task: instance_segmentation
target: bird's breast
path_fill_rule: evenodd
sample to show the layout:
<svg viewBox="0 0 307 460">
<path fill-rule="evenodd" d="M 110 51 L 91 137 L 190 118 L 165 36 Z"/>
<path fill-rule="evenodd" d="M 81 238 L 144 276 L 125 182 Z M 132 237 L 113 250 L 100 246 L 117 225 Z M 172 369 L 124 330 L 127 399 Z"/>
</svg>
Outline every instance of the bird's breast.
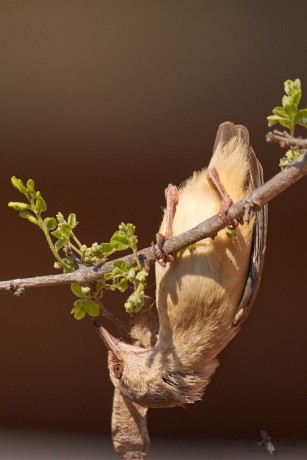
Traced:
<svg viewBox="0 0 307 460">
<path fill-rule="evenodd" d="M 234 314 L 241 298 L 245 284 L 249 265 L 253 226 L 253 222 L 236 228 L 236 237 L 229 238 L 224 228 L 214 239 L 208 238 L 197 243 L 196 248 L 192 253 L 189 249 L 178 251 L 173 261 L 164 268 L 156 264 L 156 294 L 160 325 L 162 320 L 164 333 L 171 341 L 181 343 L 186 342 L 208 347 L 216 335 L 220 335 L 231 326 Z M 220 200 L 208 183 L 205 170 L 193 177 L 179 193 L 179 198 L 173 224 L 173 236 L 189 229 L 219 212 Z M 163 220 L 160 230 L 163 234 L 165 228 L 165 220 Z"/>
</svg>

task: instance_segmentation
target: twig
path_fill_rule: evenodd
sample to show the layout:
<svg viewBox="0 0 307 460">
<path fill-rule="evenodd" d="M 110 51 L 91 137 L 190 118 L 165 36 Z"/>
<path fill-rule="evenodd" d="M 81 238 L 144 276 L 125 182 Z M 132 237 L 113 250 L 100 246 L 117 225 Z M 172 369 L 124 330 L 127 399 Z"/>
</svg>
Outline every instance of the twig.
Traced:
<svg viewBox="0 0 307 460">
<path fill-rule="evenodd" d="M 284 146 L 293 147 L 297 149 L 302 149 L 306 150 L 307 148 L 307 139 L 297 138 L 291 136 L 288 132 L 284 131 L 283 132 L 276 130 L 272 131 L 274 132 L 268 132 L 266 136 L 266 141 L 272 143 L 279 143 L 281 147 L 286 147 Z"/>
<path fill-rule="evenodd" d="M 230 208 L 228 213 L 231 218 L 240 218 L 247 214 L 252 210 L 256 210 L 262 207 L 300 179 L 307 173 L 307 152 L 296 161 L 291 164 L 288 168 L 280 172 L 260 187 L 256 189 Z M 19 293 L 26 288 L 30 288 L 68 284 L 73 282 L 77 282 L 83 285 L 91 285 L 101 278 L 106 273 L 112 271 L 114 260 L 107 262 L 100 267 L 81 267 L 73 273 L 42 276 L 31 278 L 18 279 L 0 282 L 0 292 L 4 292 Z M 166 241 L 164 247 L 167 253 L 171 254 L 196 242 L 209 237 L 214 238 L 219 231 L 225 227 L 218 215 L 215 215 L 191 229 Z M 144 263 L 149 264 L 155 262 L 155 256 L 152 247 L 148 247 L 138 252 L 138 256 Z M 132 254 L 120 259 L 128 263 L 135 263 L 135 256 Z"/>
</svg>

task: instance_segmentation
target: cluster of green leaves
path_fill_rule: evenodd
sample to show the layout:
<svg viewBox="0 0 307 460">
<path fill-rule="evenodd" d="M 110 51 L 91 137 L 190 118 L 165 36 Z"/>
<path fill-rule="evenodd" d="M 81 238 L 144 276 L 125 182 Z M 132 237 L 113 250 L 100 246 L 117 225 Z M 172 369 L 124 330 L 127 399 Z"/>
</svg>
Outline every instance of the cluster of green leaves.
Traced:
<svg viewBox="0 0 307 460">
<path fill-rule="evenodd" d="M 125 303 L 125 308 L 128 313 L 136 313 L 141 309 L 144 303 L 144 293 L 146 285 L 146 279 L 148 275 L 148 271 L 141 263 L 137 253 L 137 246 L 138 240 L 135 234 L 135 225 L 122 223 L 119 226 L 119 230 L 114 233 L 106 247 L 113 252 L 131 249 L 135 257 L 136 264 L 127 264 L 122 260 L 115 261 L 113 265 L 114 267 L 112 271 L 105 274 L 103 278 L 98 284 L 98 289 L 107 290 L 118 290 L 122 292 L 126 291 L 129 286 L 129 282 L 132 285 L 134 290 Z"/>
<path fill-rule="evenodd" d="M 113 270 L 105 274 L 95 286 L 82 286 L 77 283 L 72 283 L 71 288 L 72 292 L 78 297 L 71 312 L 76 319 L 83 319 L 87 312 L 90 316 L 99 316 L 99 305 L 94 299 L 101 298 L 105 290 L 124 292 L 131 285 L 134 290 L 124 305 L 128 313 L 138 312 L 144 304 L 144 292 L 146 285 L 147 270 L 142 265 L 137 254 L 137 238 L 134 225 L 121 223 L 118 230 L 113 235 L 108 243 L 94 243 L 89 247 L 81 243 L 74 232 L 77 223 L 76 214 L 70 213 L 66 220 L 61 212 L 54 217 L 42 217 L 42 213 L 46 212 L 47 208 L 46 202 L 39 191 L 35 190 L 34 180 L 30 179 L 25 184 L 14 176 L 11 180 L 14 187 L 18 189 L 27 198 L 27 203 L 21 202 L 10 202 L 8 206 L 18 211 L 20 216 L 41 228 L 47 240 L 49 246 L 56 260 L 54 264 L 55 268 L 62 269 L 64 273 L 73 272 L 76 268 L 76 260 L 87 266 L 93 266 L 105 261 L 107 257 L 116 252 L 131 249 L 135 256 L 136 264 L 127 264 L 121 260 L 115 261 Z"/>
<path fill-rule="evenodd" d="M 307 129 L 307 108 L 303 109 L 297 109 L 302 95 L 301 83 L 299 79 L 293 80 L 295 81 L 289 80 L 285 81 L 284 86 L 285 94 L 282 99 L 282 106 L 278 106 L 273 109 L 273 115 L 267 116 L 268 124 L 271 127 L 278 123 L 290 131 L 290 135 L 294 137 L 295 133 L 295 129 L 297 125 L 300 125 Z M 292 147 L 281 160 L 279 166 L 283 169 L 287 167 L 290 163 L 298 158 L 302 154 L 302 150 L 296 150 Z"/>
</svg>

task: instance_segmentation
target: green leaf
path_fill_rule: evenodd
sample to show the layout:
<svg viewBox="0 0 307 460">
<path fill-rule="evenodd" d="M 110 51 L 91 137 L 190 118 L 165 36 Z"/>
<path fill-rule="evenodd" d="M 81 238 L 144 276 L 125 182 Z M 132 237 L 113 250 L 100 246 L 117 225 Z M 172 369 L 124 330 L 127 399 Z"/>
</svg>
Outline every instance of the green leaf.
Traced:
<svg viewBox="0 0 307 460">
<path fill-rule="evenodd" d="M 104 254 L 106 256 L 113 252 L 114 248 L 111 243 L 102 243 L 100 246 L 102 251 Z"/>
<path fill-rule="evenodd" d="M 16 188 L 22 193 L 26 194 L 27 193 L 27 189 L 23 184 L 23 183 L 21 179 L 17 179 L 16 176 L 13 176 L 11 179 L 11 181 L 12 185 Z"/>
<path fill-rule="evenodd" d="M 70 238 L 71 234 L 71 229 L 67 224 L 65 225 L 61 225 L 61 227 L 57 227 L 59 228 L 51 233 L 54 237 L 55 237 L 64 242 L 68 242 Z"/>
<path fill-rule="evenodd" d="M 73 229 L 77 226 L 76 214 L 72 213 L 68 215 L 67 222 L 70 228 Z"/>
<path fill-rule="evenodd" d="M 56 240 L 55 247 L 58 252 L 62 247 L 63 247 L 64 243 L 63 241 L 59 240 L 57 242 Z"/>
<path fill-rule="evenodd" d="M 84 318 L 86 314 L 86 310 L 85 303 L 84 299 L 79 299 L 74 302 L 74 307 L 71 311 L 71 314 L 73 314 L 75 318 L 75 319 L 80 320 Z"/>
<path fill-rule="evenodd" d="M 305 127 L 307 127 L 307 107 L 306 109 L 302 109 L 300 110 L 296 113 L 294 121 L 299 124 Z"/>
<path fill-rule="evenodd" d="M 51 233 L 54 237 L 62 241 L 62 235 L 60 229 L 58 229 L 52 232 Z"/>
<path fill-rule="evenodd" d="M 26 186 L 27 188 L 28 193 L 33 194 L 35 193 L 34 183 L 33 179 L 29 179 L 27 182 Z"/>
<path fill-rule="evenodd" d="M 301 99 L 302 93 L 302 91 L 301 90 L 294 92 L 292 95 L 291 100 L 292 98 L 292 103 L 295 107 L 296 111 L 297 109 L 297 108 Z"/>
<path fill-rule="evenodd" d="M 121 270 L 122 271 L 126 271 L 124 272 L 128 271 L 128 264 L 127 266 L 123 260 L 116 260 L 118 261 L 114 261 L 114 267 L 115 267 Z M 129 268 L 130 270 L 130 265 Z"/>
<path fill-rule="evenodd" d="M 297 122 L 297 124 L 304 127 L 305 128 L 307 128 L 307 118 L 305 118 L 301 120 L 303 121 L 301 122 Z"/>
<path fill-rule="evenodd" d="M 44 219 L 44 222 L 48 229 L 50 230 L 54 230 L 57 226 L 57 222 L 55 218 L 51 217 L 52 218 L 48 217 Z"/>
<path fill-rule="evenodd" d="M 146 278 L 147 278 L 148 274 L 147 270 L 145 268 L 141 270 L 137 273 L 136 277 L 136 281 L 137 280 L 141 282 L 145 282 Z"/>
<path fill-rule="evenodd" d="M 291 130 L 292 126 L 292 122 L 288 121 L 290 120 L 284 119 L 280 119 L 279 122 L 282 126 L 290 130 Z"/>
<path fill-rule="evenodd" d="M 196 243 L 194 243 L 188 246 L 188 250 L 192 253 L 196 250 Z"/>
<path fill-rule="evenodd" d="M 117 288 L 120 292 L 124 292 L 127 288 L 128 286 L 127 282 L 127 278 L 122 278 L 120 282 L 118 283 Z"/>
<path fill-rule="evenodd" d="M 232 238 L 233 238 L 237 237 L 237 233 L 235 228 L 226 227 L 225 230 L 227 237 L 231 239 Z"/>
<path fill-rule="evenodd" d="M 129 241 L 127 237 L 120 232 L 118 231 L 119 232 L 115 232 L 110 241 L 110 244 L 115 248 L 118 250 L 125 250 L 129 248 Z"/>
<path fill-rule="evenodd" d="M 130 295 L 127 301 L 124 306 L 125 306 L 126 311 L 129 313 L 136 313 L 140 311 L 144 304 L 144 286 L 141 282 L 137 288 L 137 290 Z"/>
<path fill-rule="evenodd" d="M 129 271 L 127 275 L 127 279 L 130 281 L 134 280 L 136 276 L 136 271 L 135 267 L 132 267 Z"/>
<path fill-rule="evenodd" d="M 36 191 L 35 208 L 38 213 L 44 212 L 47 210 L 47 206 L 45 201 L 41 195 L 39 191 L 37 193 Z"/>
<path fill-rule="evenodd" d="M 59 211 L 56 215 L 57 220 L 59 224 L 63 224 L 61 223 L 65 224 L 65 220 L 63 214 L 60 212 Z"/>
<path fill-rule="evenodd" d="M 84 304 L 83 299 L 79 304 L 76 303 L 80 301 L 76 301 L 74 304 L 74 308 L 71 310 L 71 314 L 73 314 L 75 319 L 80 320 L 84 318 L 86 314 L 86 308 Z"/>
<path fill-rule="evenodd" d="M 104 283 L 102 287 L 102 289 L 107 291 L 108 290 L 114 291 L 115 290 L 113 286 L 114 285 L 112 285 L 105 283 Z"/>
<path fill-rule="evenodd" d="M 281 158 L 279 164 L 280 169 L 282 170 L 286 168 L 287 168 L 288 164 L 289 164 L 288 161 L 287 157 L 285 156 Z"/>
<path fill-rule="evenodd" d="M 74 263 L 73 259 L 68 258 L 64 258 L 60 260 L 62 260 L 63 264 L 65 264 L 65 267 L 62 267 L 64 273 L 69 273 L 74 271 L 75 269 Z"/>
<path fill-rule="evenodd" d="M 39 222 L 37 218 L 34 215 L 27 211 L 20 211 L 19 214 L 21 217 L 26 219 L 30 221 L 30 222 L 35 224 L 39 226 Z"/>
<path fill-rule="evenodd" d="M 61 269 L 64 267 L 57 261 L 55 261 L 53 266 L 54 266 L 55 269 Z"/>
<path fill-rule="evenodd" d="M 278 123 L 280 119 L 280 117 L 276 115 L 271 115 L 267 117 L 268 122 L 268 126 L 270 127 Z"/>
<path fill-rule="evenodd" d="M 8 207 L 10 207 L 18 211 L 21 211 L 26 210 L 30 208 L 30 205 L 26 204 L 27 203 L 17 202 L 9 202 L 8 205 Z"/>
<path fill-rule="evenodd" d="M 284 83 L 284 87 L 285 93 L 291 96 L 292 92 L 296 92 L 301 90 L 301 84 L 300 79 L 295 79 L 297 80 L 286 80 Z"/>
<path fill-rule="evenodd" d="M 142 307 L 144 303 L 144 284 L 140 282 L 136 290 L 130 295 L 126 304 L 125 305 L 126 308 L 130 308 L 130 312 L 135 311 L 133 312 L 138 312 Z"/>
<path fill-rule="evenodd" d="M 93 317 L 94 316 L 99 316 L 100 313 L 100 309 L 98 304 L 94 301 L 87 299 L 84 304 L 85 306 L 85 308 L 88 314 Z"/>
<path fill-rule="evenodd" d="M 282 101 L 286 114 L 290 115 L 288 116 L 293 116 L 295 113 L 297 108 L 290 97 L 288 96 L 283 96 Z"/>
<path fill-rule="evenodd" d="M 297 160 L 299 158 L 303 151 L 301 150 L 293 150 L 291 149 L 286 152 L 285 156 L 280 159 L 280 161 L 279 165 L 282 170 L 289 166 L 292 162 Z"/>
<path fill-rule="evenodd" d="M 272 126 L 276 124 L 276 123 L 280 123 L 283 126 L 287 128 L 291 129 L 292 123 L 290 118 L 282 118 L 278 116 L 274 115 L 272 115 L 267 117 L 268 122 L 268 126 Z"/>
<path fill-rule="evenodd" d="M 12 176 L 11 178 L 11 182 L 14 187 L 18 189 L 19 189 L 19 185 L 18 180 L 16 176 Z"/>
<path fill-rule="evenodd" d="M 277 116 L 282 118 L 286 118 L 287 116 L 287 115 L 284 108 L 282 107 L 276 106 L 278 107 L 276 107 L 272 110 L 273 114 Z"/>
<path fill-rule="evenodd" d="M 82 291 L 80 284 L 76 282 L 75 282 L 70 285 L 71 289 L 71 290 L 75 296 L 80 297 L 78 298 L 82 298 L 84 297 L 84 293 Z"/>
<path fill-rule="evenodd" d="M 122 222 L 121 223 L 119 226 L 119 230 L 123 233 L 128 237 L 130 237 L 134 235 L 135 230 L 135 226 L 133 224 L 129 223 L 126 224 Z"/>
</svg>

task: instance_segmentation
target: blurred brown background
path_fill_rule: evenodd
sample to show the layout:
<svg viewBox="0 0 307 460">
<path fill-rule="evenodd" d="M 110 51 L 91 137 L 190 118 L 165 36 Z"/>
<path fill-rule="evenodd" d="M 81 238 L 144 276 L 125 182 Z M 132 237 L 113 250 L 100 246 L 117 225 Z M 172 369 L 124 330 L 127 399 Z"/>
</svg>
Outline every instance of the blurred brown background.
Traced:
<svg viewBox="0 0 307 460">
<path fill-rule="evenodd" d="M 29 1 L 0 0 L 1 84 L 0 95 L 1 197 L 1 280 L 53 273 L 53 258 L 40 231 L 6 206 L 8 201 L 22 198 L 10 183 L 10 177 L 33 178 L 48 202 L 48 214 L 76 212 L 79 221 L 78 236 L 86 243 L 107 241 L 120 222 L 134 222 L 141 246 L 149 246 L 159 225 L 164 203 L 164 189 L 169 182 L 179 184 L 194 171 L 208 164 L 217 126 L 227 119 L 249 127 L 252 143 L 264 167 L 266 180 L 278 171 L 279 147 L 265 144 L 266 117 L 281 100 L 284 79 L 301 78 L 304 94 L 302 104 L 307 106 L 306 15 L 306 2 L 302 1 L 90 1 Z M 220 356 L 221 365 L 206 392 L 203 402 L 182 409 L 152 410 L 148 416 L 152 436 L 212 438 L 254 436 L 262 424 L 266 423 L 272 436 L 299 438 L 306 436 L 306 243 L 306 180 L 294 186 L 270 205 L 269 239 L 263 280 L 256 304 L 242 331 Z M 67 286 L 50 289 L 29 290 L 21 299 L 1 294 L 0 351 L 0 427 L 98 433 L 109 433 L 112 387 L 106 367 L 106 352 L 89 319 L 77 322 L 69 314 L 74 299 Z M 123 316 L 124 296 L 105 298 L 108 307 Z"/>
</svg>

